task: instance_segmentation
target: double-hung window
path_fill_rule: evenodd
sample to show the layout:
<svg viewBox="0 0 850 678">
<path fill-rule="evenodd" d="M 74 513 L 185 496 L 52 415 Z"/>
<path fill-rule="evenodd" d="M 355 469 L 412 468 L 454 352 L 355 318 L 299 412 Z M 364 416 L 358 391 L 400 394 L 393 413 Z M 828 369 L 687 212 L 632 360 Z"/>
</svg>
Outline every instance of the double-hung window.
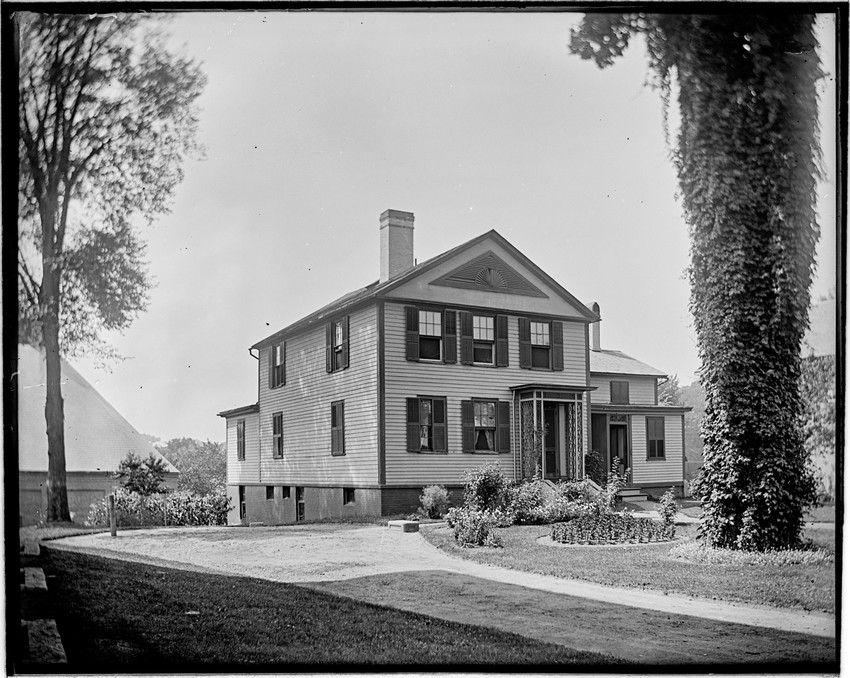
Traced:
<svg viewBox="0 0 850 678">
<path fill-rule="evenodd" d="M 438 311 L 419 310 L 419 360 L 432 360 L 437 361 L 441 360 L 442 328 L 442 313 Z"/>
<path fill-rule="evenodd" d="M 665 436 L 664 417 L 654 417 L 646 416 L 647 442 L 647 459 L 665 459 Z"/>
<path fill-rule="evenodd" d="M 336 401 L 331 404 L 331 454 L 334 456 L 341 456 L 345 454 L 344 419 L 344 400 Z"/>
<path fill-rule="evenodd" d="M 494 452 L 510 452 L 511 443 L 510 438 L 510 402 L 482 399 L 461 402 L 462 435 L 463 452 L 477 452 L 481 453 Z"/>
<path fill-rule="evenodd" d="M 326 371 L 330 373 L 346 369 L 349 365 L 349 317 L 347 316 L 329 323 L 326 327 Z"/>
<path fill-rule="evenodd" d="M 446 429 L 446 398 L 429 396 L 427 397 L 407 398 L 407 448 L 409 452 L 434 453 L 443 453 L 447 452 Z"/>
<path fill-rule="evenodd" d="M 272 422 L 272 438 L 273 446 L 272 450 L 274 459 L 283 459 L 283 416 L 282 412 L 273 413 Z"/>
<path fill-rule="evenodd" d="M 269 384 L 270 388 L 276 388 L 285 384 L 285 342 L 280 342 L 271 346 L 270 353 L 269 376 Z"/>
<path fill-rule="evenodd" d="M 473 315 L 473 359 L 474 363 L 485 364 L 494 364 L 494 351 L 495 335 L 494 318 L 491 316 L 485 316 Z"/>
<path fill-rule="evenodd" d="M 532 367 L 549 369 L 550 365 L 550 348 L 551 344 L 549 323 L 532 321 L 530 325 L 531 349 L 531 361 Z"/>
<path fill-rule="evenodd" d="M 241 461 L 245 461 L 245 419 L 238 419 L 236 427 L 236 436 L 237 460 Z"/>
<path fill-rule="evenodd" d="M 519 331 L 520 367 L 528 369 L 542 369 L 556 371 L 564 370 L 563 322 L 559 321 L 532 320 L 522 317 L 518 319 Z"/>
</svg>

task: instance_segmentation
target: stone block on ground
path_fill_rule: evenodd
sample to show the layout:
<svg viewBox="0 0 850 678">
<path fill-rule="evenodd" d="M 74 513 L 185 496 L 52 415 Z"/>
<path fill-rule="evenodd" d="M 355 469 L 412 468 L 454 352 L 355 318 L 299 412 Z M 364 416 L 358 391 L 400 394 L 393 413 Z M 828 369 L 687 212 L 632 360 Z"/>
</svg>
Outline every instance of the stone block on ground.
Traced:
<svg viewBox="0 0 850 678">
<path fill-rule="evenodd" d="M 402 532 L 419 532 L 419 521 L 401 520 L 391 520 L 387 522 L 390 529 L 401 529 Z"/>
<path fill-rule="evenodd" d="M 29 655 L 27 663 L 36 664 L 44 664 L 67 663 L 67 658 L 56 623 L 53 619 L 26 620 Z"/>
<path fill-rule="evenodd" d="M 42 568 L 36 567 L 23 567 L 24 579 L 23 588 L 27 590 L 47 590 L 47 586 L 45 576 Z"/>
</svg>

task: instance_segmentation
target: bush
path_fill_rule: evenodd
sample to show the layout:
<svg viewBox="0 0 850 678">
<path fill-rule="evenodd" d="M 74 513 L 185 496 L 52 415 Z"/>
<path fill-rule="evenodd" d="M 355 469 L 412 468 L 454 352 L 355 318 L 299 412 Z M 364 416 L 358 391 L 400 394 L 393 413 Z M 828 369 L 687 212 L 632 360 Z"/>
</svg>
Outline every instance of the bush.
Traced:
<svg viewBox="0 0 850 678">
<path fill-rule="evenodd" d="M 568 522 L 553 524 L 551 531 L 551 539 L 561 543 L 600 544 L 635 543 L 639 542 L 643 543 L 673 539 L 673 531 L 670 526 L 666 526 L 647 518 L 637 518 L 629 514 L 615 513 L 616 514 L 590 515 L 578 517 Z"/>
<path fill-rule="evenodd" d="M 538 524 L 546 522 L 546 509 L 544 505 L 542 493 L 539 482 L 531 481 L 522 483 L 511 488 L 509 505 L 515 524 Z"/>
<path fill-rule="evenodd" d="M 602 487 L 605 482 L 605 473 L 604 462 L 599 451 L 594 449 L 585 454 L 584 460 L 585 464 L 585 475 Z"/>
<path fill-rule="evenodd" d="M 679 511 L 679 508 L 675 500 L 675 492 L 672 487 L 659 498 L 659 513 L 664 524 L 670 526 L 674 525 L 674 520 Z"/>
<path fill-rule="evenodd" d="M 435 519 L 443 517 L 448 509 L 449 503 L 449 494 L 445 487 L 437 485 L 429 485 L 424 488 L 420 498 L 421 507 L 420 512 L 424 517 Z"/>
<path fill-rule="evenodd" d="M 113 477 L 121 481 L 121 485 L 128 491 L 144 495 L 150 495 L 167 491 L 162 486 L 167 468 L 166 463 L 161 459 L 155 457 L 153 453 L 149 454 L 147 459 L 143 459 L 131 450 L 120 463 L 117 471 Z"/>
<path fill-rule="evenodd" d="M 186 492 L 177 492 L 151 495 L 147 496 L 118 487 L 115 492 L 115 503 L 116 523 L 118 527 L 157 526 L 169 525 L 184 526 L 215 525 L 226 525 L 231 502 L 223 492 L 206 495 L 197 495 Z M 109 519 L 107 509 L 108 496 L 91 505 L 85 524 L 89 526 L 109 526 Z"/>
<path fill-rule="evenodd" d="M 465 484 L 464 493 L 464 503 L 466 507 L 483 511 L 506 508 L 509 500 L 509 482 L 498 465 L 494 464 L 485 464 L 477 468 L 469 470 L 464 473 L 463 480 Z"/>
<path fill-rule="evenodd" d="M 492 530 L 496 523 L 493 514 L 487 511 L 482 511 L 465 506 L 463 507 L 450 509 L 447 515 L 447 521 L 453 529 L 455 539 L 461 547 L 466 548 L 479 546 L 502 547 L 501 537 L 492 533 Z"/>
</svg>

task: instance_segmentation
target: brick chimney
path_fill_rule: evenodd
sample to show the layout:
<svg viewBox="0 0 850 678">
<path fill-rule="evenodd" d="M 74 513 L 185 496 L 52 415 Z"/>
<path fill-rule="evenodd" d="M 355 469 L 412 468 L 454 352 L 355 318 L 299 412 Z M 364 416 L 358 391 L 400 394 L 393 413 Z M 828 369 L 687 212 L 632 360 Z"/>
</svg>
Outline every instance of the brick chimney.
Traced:
<svg viewBox="0 0 850 678">
<path fill-rule="evenodd" d="M 591 350 L 596 351 L 601 351 L 600 334 L 600 321 L 591 323 Z M 600 308 L 598 302 L 593 302 L 587 306 L 598 316 L 600 316 Z"/>
<path fill-rule="evenodd" d="M 385 282 L 394 278 L 413 267 L 414 263 L 414 217 L 413 213 L 389 209 L 380 215 L 380 283 Z"/>
</svg>

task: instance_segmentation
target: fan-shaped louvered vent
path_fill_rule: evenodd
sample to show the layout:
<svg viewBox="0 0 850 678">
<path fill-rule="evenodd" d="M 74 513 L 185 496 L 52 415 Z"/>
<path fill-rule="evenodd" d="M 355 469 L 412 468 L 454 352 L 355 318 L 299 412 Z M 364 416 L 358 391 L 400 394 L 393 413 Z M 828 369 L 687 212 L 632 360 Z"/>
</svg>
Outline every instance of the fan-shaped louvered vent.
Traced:
<svg viewBox="0 0 850 678">
<path fill-rule="evenodd" d="M 429 284 L 460 288 L 480 290 L 539 297 L 547 297 L 547 295 L 511 266 L 490 250 L 435 280 Z"/>
<path fill-rule="evenodd" d="M 488 287 L 507 287 L 507 284 L 498 270 L 490 267 L 485 267 L 480 270 L 475 279 L 476 284 Z"/>
</svg>

